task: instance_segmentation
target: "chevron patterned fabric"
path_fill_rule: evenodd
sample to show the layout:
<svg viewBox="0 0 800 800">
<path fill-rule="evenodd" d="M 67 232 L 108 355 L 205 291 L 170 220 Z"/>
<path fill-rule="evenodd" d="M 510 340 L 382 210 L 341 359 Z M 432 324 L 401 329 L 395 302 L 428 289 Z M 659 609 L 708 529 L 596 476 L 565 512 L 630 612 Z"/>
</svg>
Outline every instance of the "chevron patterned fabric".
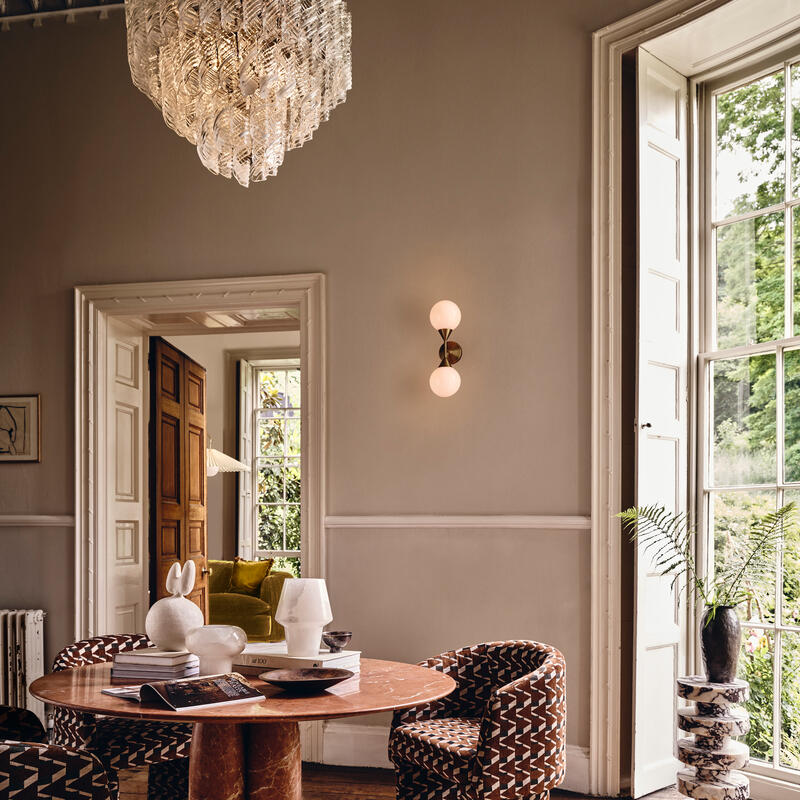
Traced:
<svg viewBox="0 0 800 800">
<path fill-rule="evenodd" d="M 547 800 L 550 791 L 564 780 L 566 743 L 566 699 L 565 662 L 559 650 L 533 641 L 519 640 L 481 644 L 442 654 L 420 664 L 450 675 L 456 682 L 456 690 L 441 700 L 395 713 L 388 753 L 397 770 L 397 800 Z"/>
<path fill-rule="evenodd" d="M 108 770 L 110 781 L 116 784 L 116 772 L 121 769 L 150 766 L 148 785 L 149 796 L 161 800 L 185 800 L 188 777 L 188 759 L 193 727 L 191 723 L 171 723 L 96 716 L 57 707 L 54 717 L 53 740 L 58 744 L 87 750 L 97 756 Z M 150 646 L 150 641 L 145 634 L 122 634 L 96 637 L 67 646 L 56 656 L 53 669 L 57 671 L 111 661 L 114 654 Z M 169 763 L 180 759 L 180 764 Z"/>
<path fill-rule="evenodd" d="M 176 759 L 151 766 L 148 772 L 148 800 L 187 800 L 189 792 L 189 759 Z"/>
<path fill-rule="evenodd" d="M 111 800 L 116 794 L 116 786 L 110 784 L 105 770 L 99 759 L 89 753 L 53 745 L 22 742 L 0 741 L 0 796 L 9 800 L 36 800 L 41 797 L 53 800 Z"/>
<path fill-rule="evenodd" d="M 0 740 L 9 740 L 40 743 L 47 743 L 46 733 L 42 724 L 38 717 L 30 710 L 8 706 L 0 705 Z"/>
</svg>

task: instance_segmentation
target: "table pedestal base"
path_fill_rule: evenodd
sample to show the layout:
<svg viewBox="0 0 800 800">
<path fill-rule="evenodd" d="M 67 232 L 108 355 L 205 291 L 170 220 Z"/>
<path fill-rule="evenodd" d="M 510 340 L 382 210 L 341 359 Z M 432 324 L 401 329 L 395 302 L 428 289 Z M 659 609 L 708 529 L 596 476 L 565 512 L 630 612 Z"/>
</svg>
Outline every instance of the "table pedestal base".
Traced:
<svg viewBox="0 0 800 800">
<path fill-rule="evenodd" d="M 301 753 L 298 723 L 294 722 L 272 722 L 256 724 L 195 723 L 190 754 L 189 800 L 302 800 L 301 777 Z"/>
</svg>

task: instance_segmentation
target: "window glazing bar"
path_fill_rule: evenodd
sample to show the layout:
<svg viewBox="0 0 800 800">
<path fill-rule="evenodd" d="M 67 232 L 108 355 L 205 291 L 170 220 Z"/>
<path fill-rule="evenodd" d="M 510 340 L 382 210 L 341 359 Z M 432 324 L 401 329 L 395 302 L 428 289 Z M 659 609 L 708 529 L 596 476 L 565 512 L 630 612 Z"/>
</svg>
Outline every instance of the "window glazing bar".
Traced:
<svg viewBox="0 0 800 800">
<path fill-rule="evenodd" d="M 758 355 L 766 353 L 774 352 L 780 349 L 791 349 L 800 348 L 800 336 L 791 336 L 783 339 L 745 345 L 735 347 L 722 350 L 715 350 L 698 354 L 698 358 L 702 362 L 710 362 L 729 359 L 742 356 L 753 355 Z"/>
</svg>

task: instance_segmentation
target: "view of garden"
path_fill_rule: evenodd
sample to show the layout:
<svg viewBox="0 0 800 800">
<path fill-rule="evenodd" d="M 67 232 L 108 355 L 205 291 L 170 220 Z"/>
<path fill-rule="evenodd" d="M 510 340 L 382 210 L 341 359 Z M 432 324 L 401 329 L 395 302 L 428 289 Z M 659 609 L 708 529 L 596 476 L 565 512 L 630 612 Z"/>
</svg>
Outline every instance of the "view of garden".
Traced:
<svg viewBox="0 0 800 800">
<path fill-rule="evenodd" d="M 800 205 L 795 205 L 800 194 L 800 65 L 778 70 L 751 83 L 716 95 L 716 156 L 714 231 L 716 254 L 716 350 L 753 346 L 800 335 Z M 800 502 L 800 347 L 768 346 L 711 362 L 712 448 L 709 469 L 709 521 L 713 531 L 715 564 L 720 565 L 736 550 L 749 520 L 791 502 Z M 754 757 L 772 762 L 777 748 L 779 765 L 800 770 L 800 533 L 795 529 L 788 531 L 771 575 L 759 586 L 752 586 L 752 601 L 740 607 L 744 622 L 744 649 L 740 663 L 740 675 L 751 683 L 751 731 L 747 739 Z M 788 171 L 786 160 L 786 118 L 791 120 L 791 157 Z"/>
<path fill-rule="evenodd" d="M 256 486 L 257 548 L 260 557 L 276 557 L 274 568 L 288 571 L 300 578 L 301 524 L 300 520 L 301 456 L 301 428 L 300 409 L 301 389 L 299 368 L 259 369 L 257 382 L 258 398 L 256 428 L 258 433 Z"/>
</svg>

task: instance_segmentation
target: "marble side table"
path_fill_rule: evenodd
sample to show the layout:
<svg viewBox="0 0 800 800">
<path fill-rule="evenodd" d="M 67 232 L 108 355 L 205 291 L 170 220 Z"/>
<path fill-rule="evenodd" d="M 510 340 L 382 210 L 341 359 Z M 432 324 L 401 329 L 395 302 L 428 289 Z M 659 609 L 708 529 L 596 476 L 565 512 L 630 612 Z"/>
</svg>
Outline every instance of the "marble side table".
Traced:
<svg viewBox="0 0 800 800">
<path fill-rule="evenodd" d="M 734 706 L 747 700 L 749 696 L 749 687 L 746 682 L 738 679 L 731 683 L 711 683 L 701 676 L 691 676 L 677 679 L 677 695 L 695 704 L 695 708 L 679 709 L 678 714 L 678 729 L 693 736 L 678 739 L 678 758 L 686 766 L 678 771 L 677 784 L 679 793 L 697 800 L 749 800 L 749 778 L 739 771 L 749 763 L 749 748 L 743 743 L 730 738 L 745 735 L 750 729 L 749 715 L 745 710 Z"/>
</svg>

